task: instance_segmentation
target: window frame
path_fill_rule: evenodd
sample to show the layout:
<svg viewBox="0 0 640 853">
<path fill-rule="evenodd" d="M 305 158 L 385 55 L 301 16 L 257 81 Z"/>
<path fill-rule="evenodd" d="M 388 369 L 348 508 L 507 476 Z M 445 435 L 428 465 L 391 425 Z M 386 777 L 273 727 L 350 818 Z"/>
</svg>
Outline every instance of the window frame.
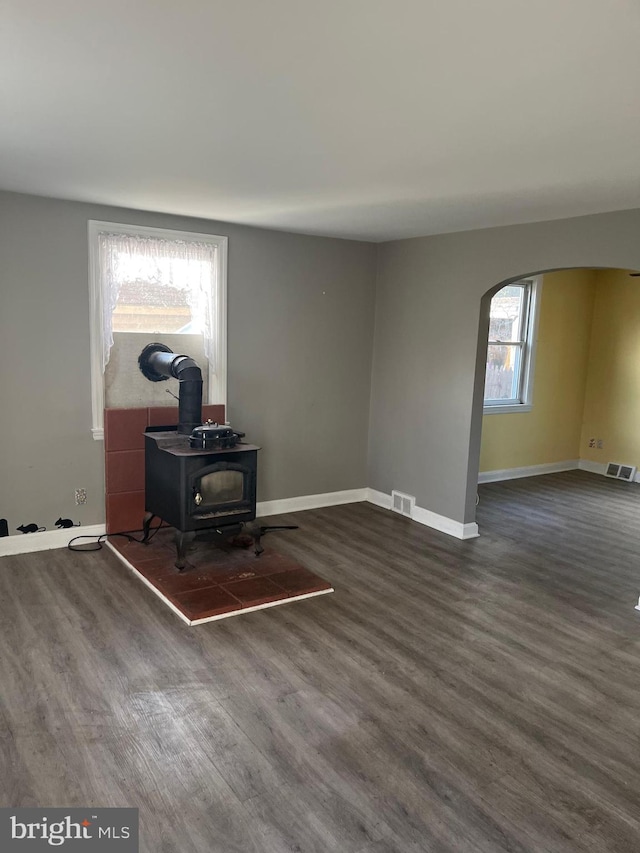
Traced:
<svg viewBox="0 0 640 853">
<path fill-rule="evenodd" d="M 516 285 L 526 285 L 525 292 L 526 307 L 521 322 L 525 328 L 520 341 L 491 341 L 487 335 L 487 356 L 485 360 L 485 371 L 490 346 L 499 344 L 521 346 L 521 359 L 518 397 L 504 400 L 483 400 L 483 414 L 527 413 L 533 409 L 533 391 L 538 330 L 543 276 L 526 276 L 504 284 L 492 295 L 489 308 L 493 299 L 504 287 Z"/>
<path fill-rule="evenodd" d="M 90 351 L 92 410 L 92 437 L 98 441 L 104 439 L 104 375 L 102 370 L 103 334 L 103 313 L 104 297 L 102 277 L 99 265 L 98 235 L 105 232 L 161 238 L 167 240 L 193 241 L 211 243 L 216 249 L 216 277 L 217 285 L 215 297 L 217 324 L 215 345 L 217 369 L 215 373 L 209 364 L 207 393 L 209 403 L 226 405 L 227 399 L 227 272 L 228 240 L 226 236 L 96 220 L 88 220 L 90 328 Z"/>
</svg>

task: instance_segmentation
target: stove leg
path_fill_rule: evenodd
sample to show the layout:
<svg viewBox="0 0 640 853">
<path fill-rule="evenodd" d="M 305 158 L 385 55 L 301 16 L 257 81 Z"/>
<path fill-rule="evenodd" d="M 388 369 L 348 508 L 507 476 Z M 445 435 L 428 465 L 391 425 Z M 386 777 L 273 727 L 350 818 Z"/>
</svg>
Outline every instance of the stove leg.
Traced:
<svg viewBox="0 0 640 853">
<path fill-rule="evenodd" d="M 146 512 L 144 516 L 143 525 L 143 534 L 142 543 L 147 544 L 150 537 L 150 526 L 152 521 L 155 516 L 152 512 Z"/>
<path fill-rule="evenodd" d="M 254 535 L 254 552 L 256 557 L 259 557 L 263 553 L 264 549 L 261 544 L 262 528 L 258 528 Z"/>
<path fill-rule="evenodd" d="M 175 566 L 179 571 L 183 570 L 186 564 L 186 555 L 189 547 L 195 538 L 195 531 L 181 531 L 177 530 L 175 536 L 177 555 Z"/>
<path fill-rule="evenodd" d="M 258 557 L 263 553 L 264 549 L 261 544 L 261 538 L 267 528 L 261 526 L 254 520 L 250 522 L 243 522 L 241 526 L 253 540 L 255 557 Z"/>
<path fill-rule="evenodd" d="M 298 525 L 274 525 L 260 526 L 256 527 L 252 524 L 252 534 L 254 538 L 255 550 L 255 556 L 257 557 L 261 555 L 264 550 L 261 544 L 261 537 L 270 531 L 275 530 L 289 530 L 298 529 Z"/>
</svg>

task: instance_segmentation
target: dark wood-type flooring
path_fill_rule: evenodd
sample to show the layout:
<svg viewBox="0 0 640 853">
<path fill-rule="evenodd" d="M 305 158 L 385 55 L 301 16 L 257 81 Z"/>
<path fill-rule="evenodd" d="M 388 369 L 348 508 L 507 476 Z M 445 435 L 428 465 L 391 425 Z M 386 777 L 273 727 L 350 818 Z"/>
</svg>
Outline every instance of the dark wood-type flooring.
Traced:
<svg viewBox="0 0 640 853">
<path fill-rule="evenodd" d="M 146 853 L 369 853 L 543 851 L 639 851 L 640 842 L 640 613 L 633 609 L 640 592 L 640 488 L 580 471 L 479 487 L 481 538 L 463 543 L 365 503 L 282 516 L 301 530 L 272 535 L 271 545 L 334 583 L 336 593 L 190 629 L 106 550 L 91 555 L 57 551 L 3 558 L 0 562 L 0 806 L 134 806 L 140 808 L 141 848 Z"/>
</svg>

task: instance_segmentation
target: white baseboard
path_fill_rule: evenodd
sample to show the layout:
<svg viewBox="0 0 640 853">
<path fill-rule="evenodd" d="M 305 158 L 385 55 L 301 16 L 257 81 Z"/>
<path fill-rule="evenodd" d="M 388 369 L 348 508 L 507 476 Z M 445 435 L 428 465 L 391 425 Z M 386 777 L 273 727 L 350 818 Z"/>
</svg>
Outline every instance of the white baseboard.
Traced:
<svg viewBox="0 0 640 853">
<path fill-rule="evenodd" d="M 600 463 L 585 459 L 581 459 L 578 466 L 580 470 L 583 470 L 588 472 L 593 473 L 604 475 L 606 471 L 607 467 L 607 463 Z"/>
<path fill-rule="evenodd" d="M 552 473 L 574 470 L 582 467 L 582 460 L 568 460 L 552 463 L 548 463 L 530 466 L 481 472 L 478 477 L 478 483 L 483 483 L 522 478 Z"/>
<path fill-rule="evenodd" d="M 579 468 L 588 472 L 605 476 L 608 463 L 601 463 L 588 460 L 583 460 L 581 459 L 579 463 Z M 637 471 L 632 482 L 640 483 L 640 471 Z"/>
<path fill-rule="evenodd" d="M 357 489 L 260 502 L 256 506 L 256 517 L 284 514 L 319 508 L 366 501 L 387 509 L 391 509 L 391 496 L 369 488 Z M 0 556 L 5 556 L 66 547 L 69 541 L 76 536 L 99 536 L 105 533 L 105 524 L 28 534 L 0 538 Z M 412 520 L 460 539 L 476 538 L 479 534 L 476 523 L 465 524 L 416 506 Z"/>
<path fill-rule="evenodd" d="M 479 537 L 478 526 L 475 522 L 464 524 L 415 505 L 412 516 L 412 520 L 429 527 L 463 540 Z M 390 510 L 392 505 L 392 496 L 373 489 L 367 489 L 367 501 L 383 508 Z"/>
<path fill-rule="evenodd" d="M 415 505 L 412 518 L 419 523 L 455 537 L 464 540 L 478 537 L 479 535 L 477 523 L 463 523 L 438 514 Z"/>
<path fill-rule="evenodd" d="M 70 540 L 77 536 L 99 537 L 105 533 L 105 524 L 81 526 L 72 528 L 51 530 L 34 533 L 15 535 L 0 538 L 0 556 L 7 556 L 63 548 L 67 546 Z"/>
<path fill-rule="evenodd" d="M 607 469 L 607 464 L 584 459 L 578 459 L 517 468 L 490 471 L 479 473 L 478 484 L 514 479 L 578 469 L 604 476 Z M 635 482 L 640 484 L 640 470 L 635 475 Z"/>
<path fill-rule="evenodd" d="M 391 510 L 392 504 L 392 499 L 391 495 L 370 488 L 366 490 L 367 494 L 365 500 L 385 509 Z"/>
<path fill-rule="evenodd" d="M 256 509 L 257 517 L 283 514 L 313 509 L 363 501 L 367 500 L 367 488 L 362 488 L 312 495 L 302 496 L 269 501 L 258 502 Z"/>
</svg>

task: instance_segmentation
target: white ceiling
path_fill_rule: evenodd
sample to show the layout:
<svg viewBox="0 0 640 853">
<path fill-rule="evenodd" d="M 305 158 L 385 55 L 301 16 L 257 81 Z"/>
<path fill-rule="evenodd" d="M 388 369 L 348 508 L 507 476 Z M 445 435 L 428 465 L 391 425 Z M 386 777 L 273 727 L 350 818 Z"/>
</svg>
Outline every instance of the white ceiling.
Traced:
<svg viewBox="0 0 640 853">
<path fill-rule="evenodd" d="M 8 190 L 154 210 L 310 233 L 381 240 L 640 206 L 640 4 L 633 0 L 274 0 L 2 0 L 0 7 L 0 187 Z"/>
</svg>

